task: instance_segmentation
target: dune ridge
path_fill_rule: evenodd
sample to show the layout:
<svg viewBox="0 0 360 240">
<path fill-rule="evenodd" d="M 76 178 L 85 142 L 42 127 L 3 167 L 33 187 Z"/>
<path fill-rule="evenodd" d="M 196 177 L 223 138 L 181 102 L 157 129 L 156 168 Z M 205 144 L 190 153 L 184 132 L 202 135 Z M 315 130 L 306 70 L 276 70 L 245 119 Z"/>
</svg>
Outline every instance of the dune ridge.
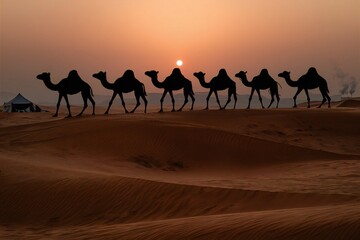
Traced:
<svg viewBox="0 0 360 240">
<path fill-rule="evenodd" d="M 335 194 L 327 194 L 270 192 L 195 186 L 147 181 L 139 179 L 112 177 L 113 178 L 62 179 L 49 181 L 32 181 L 16 182 L 2 187 L 2 194 L 0 214 L 0 222 L 9 224 L 56 225 L 88 224 L 101 223 L 124 223 L 164 219 L 231 213 L 250 211 L 258 211 L 272 209 L 293 208 L 340 204 L 346 202 L 358 201 L 359 197 Z"/>
</svg>

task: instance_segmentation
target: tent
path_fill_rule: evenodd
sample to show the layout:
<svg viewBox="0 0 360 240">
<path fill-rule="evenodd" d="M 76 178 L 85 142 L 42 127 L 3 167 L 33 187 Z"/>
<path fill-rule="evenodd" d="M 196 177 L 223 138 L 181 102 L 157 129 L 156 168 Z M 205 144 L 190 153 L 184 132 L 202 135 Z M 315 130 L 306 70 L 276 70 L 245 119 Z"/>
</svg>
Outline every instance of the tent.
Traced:
<svg viewBox="0 0 360 240">
<path fill-rule="evenodd" d="M 35 104 L 30 101 L 24 97 L 19 93 L 17 96 L 8 102 L 5 102 L 3 106 L 3 112 L 41 112 L 42 110 Z"/>
</svg>

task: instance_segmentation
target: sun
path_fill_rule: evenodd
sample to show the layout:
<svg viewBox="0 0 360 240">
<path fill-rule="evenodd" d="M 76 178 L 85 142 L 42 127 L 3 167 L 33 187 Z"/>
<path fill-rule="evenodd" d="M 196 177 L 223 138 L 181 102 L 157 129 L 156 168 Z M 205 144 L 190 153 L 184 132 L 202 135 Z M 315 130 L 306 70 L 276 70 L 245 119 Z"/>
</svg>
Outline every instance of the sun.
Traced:
<svg viewBox="0 0 360 240">
<path fill-rule="evenodd" d="M 181 60 L 177 60 L 176 64 L 178 65 L 176 66 L 180 66 L 179 67 L 183 65 L 183 61 Z"/>
</svg>

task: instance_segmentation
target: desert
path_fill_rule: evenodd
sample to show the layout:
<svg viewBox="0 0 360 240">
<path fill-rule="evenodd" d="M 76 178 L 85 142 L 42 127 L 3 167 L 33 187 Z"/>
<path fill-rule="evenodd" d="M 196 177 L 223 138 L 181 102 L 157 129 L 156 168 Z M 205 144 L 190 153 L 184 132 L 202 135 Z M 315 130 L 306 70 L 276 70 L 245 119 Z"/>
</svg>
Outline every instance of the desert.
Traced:
<svg viewBox="0 0 360 240">
<path fill-rule="evenodd" d="M 0 239 L 357 239 L 360 234 L 360 185 L 359 100 L 348 100 L 337 103 L 330 109 L 303 108 L 293 109 L 251 109 L 193 111 L 157 113 L 153 107 L 148 113 L 96 115 L 91 117 L 89 109 L 83 117 L 64 118 L 67 109 L 61 108 L 62 117 L 52 118 L 53 107 L 47 107 L 51 112 L 33 113 L 0 113 Z"/>
</svg>

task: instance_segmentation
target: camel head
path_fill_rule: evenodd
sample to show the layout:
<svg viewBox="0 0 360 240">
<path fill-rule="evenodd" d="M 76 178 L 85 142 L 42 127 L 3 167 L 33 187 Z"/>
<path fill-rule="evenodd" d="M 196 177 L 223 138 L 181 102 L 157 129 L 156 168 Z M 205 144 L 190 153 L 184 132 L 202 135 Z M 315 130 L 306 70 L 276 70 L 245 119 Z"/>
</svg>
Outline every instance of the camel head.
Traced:
<svg viewBox="0 0 360 240">
<path fill-rule="evenodd" d="M 290 72 L 286 71 L 282 71 L 284 72 L 278 74 L 279 77 L 286 78 L 290 78 Z"/>
<path fill-rule="evenodd" d="M 239 73 L 235 74 L 235 77 L 239 78 L 243 79 L 241 78 L 246 78 L 247 71 L 240 71 Z"/>
<path fill-rule="evenodd" d="M 153 70 L 149 71 L 146 71 L 145 74 L 146 75 L 150 77 L 150 78 L 157 77 L 158 73 L 160 72 L 158 71 Z"/>
<path fill-rule="evenodd" d="M 196 78 L 200 79 L 204 79 L 205 73 L 204 73 L 200 71 L 201 72 L 196 72 L 193 74 Z"/>
<path fill-rule="evenodd" d="M 38 75 L 37 76 L 36 78 L 43 81 L 49 81 L 50 79 L 50 73 L 48 72 L 44 72 Z"/>
<path fill-rule="evenodd" d="M 102 80 L 106 80 L 106 72 L 101 71 L 99 72 L 92 75 L 92 76 L 97 79 Z"/>
</svg>

